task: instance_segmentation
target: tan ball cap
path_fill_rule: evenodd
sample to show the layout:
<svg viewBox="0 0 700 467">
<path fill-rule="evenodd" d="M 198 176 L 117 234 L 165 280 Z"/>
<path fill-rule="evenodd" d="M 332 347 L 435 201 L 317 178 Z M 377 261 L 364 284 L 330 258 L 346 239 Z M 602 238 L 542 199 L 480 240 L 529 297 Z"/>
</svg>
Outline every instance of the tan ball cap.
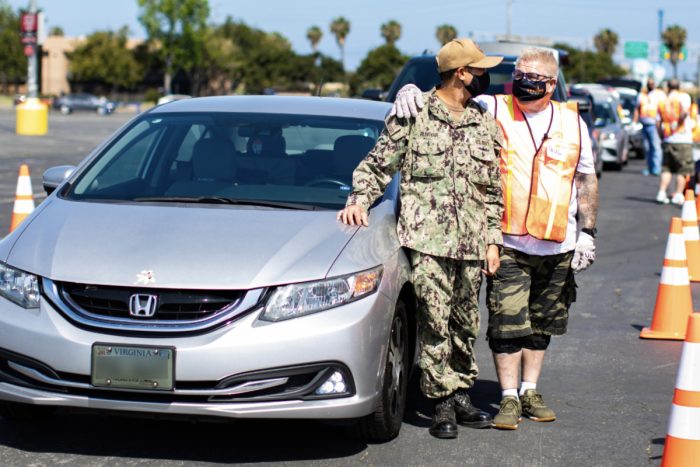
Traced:
<svg viewBox="0 0 700 467">
<path fill-rule="evenodd" d="M 436 58 L 437 60 L 439 72 L 449 71 L 464 66 L 470 66 L 476 68 L 491 68 L 501 63 L 504 57 L 496 56 L 486 56 L 476 44 L 471 39 L 459 38 L 451 41 L 444 45 L 439 51 Z"/>
</svg>

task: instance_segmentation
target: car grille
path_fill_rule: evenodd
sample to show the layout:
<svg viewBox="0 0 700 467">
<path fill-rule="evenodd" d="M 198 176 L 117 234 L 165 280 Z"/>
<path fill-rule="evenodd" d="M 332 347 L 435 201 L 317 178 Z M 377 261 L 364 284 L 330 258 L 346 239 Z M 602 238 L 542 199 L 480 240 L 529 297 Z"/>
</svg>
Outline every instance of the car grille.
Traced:
<svg viewBox="0 0 700 467">
<path fill-rule="evenodd" d="M 44 297 L 63 315 L 78 326 L 113 334 L 143 334 L 166 333 L 170 335 L 193 333 L 200 333 L 228 323 L 249 312 L 260 308 L 266 289 L 236 290 L 203 290 L 127 287 L 57 282 L 44 278 L 41 283 Z M 147 316 L 133 316 L 130 311 L 130 302 L 133 295 L 148 295 L 156 297 L 156 305 Z"/>
<path fill-rule="evenodd" d="M 151 319 L 162 320 L 197 320 L 209 317 L 236 303 L 243 295 L 244 291 L 205 291 L 149 289 L 133 289 L 129 288 L 68 283 L 60 283 L 59 289 L 81 308 L 93 314 L 113 317 L 130 318 L 129 305 L 130 297 L 134 294 L 145 294 L 157 296 L 157 309 Z"/>
</svg>

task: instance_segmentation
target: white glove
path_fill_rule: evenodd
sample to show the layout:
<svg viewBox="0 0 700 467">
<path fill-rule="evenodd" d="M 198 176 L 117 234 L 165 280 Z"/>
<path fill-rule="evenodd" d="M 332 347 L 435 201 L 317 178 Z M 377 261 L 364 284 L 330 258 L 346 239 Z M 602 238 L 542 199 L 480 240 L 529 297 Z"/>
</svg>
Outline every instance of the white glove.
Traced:
<svg viewBox="0 0 700 467">
<path fill-rule="evenodd" d="M 580 231 L 577 241 L 574 254 L 571 265 L 575 273 L 581 272 L 591 266 L 595 260 L 595 249 L 594 238 L 588 234 Z"/>
<path fill-rule="evenodd" d="M 398 91 L 395 101 L 389 115 L 392 116 L 396 115 L 399 118 L 403 118 L 416 117 L 424 105 L 423 96 L 419 88 L 413 84 L 407 84 Z"/>
</svg>

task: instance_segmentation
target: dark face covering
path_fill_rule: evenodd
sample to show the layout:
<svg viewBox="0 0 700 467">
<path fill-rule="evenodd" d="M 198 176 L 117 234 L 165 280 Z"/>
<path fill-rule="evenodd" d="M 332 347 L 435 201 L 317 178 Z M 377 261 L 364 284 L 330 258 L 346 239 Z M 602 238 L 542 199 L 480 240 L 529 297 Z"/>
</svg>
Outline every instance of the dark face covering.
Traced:
<svg viewBox="0 0 700 467">
<path fill-rule="evenodd" d="M 470 93 L 472 97 L 475 97 L 486 92 L 490 84 L 490 76 L 488 72 L 484 72 L 484 74 L 480 76 L 472 75 L 473 79 L 469 85 L 465 85 L 466 90 Z"/>
<path fill-rule="evenodd" d="M 519 101 L 528 102 L 542 99 L 546 94 L 546 82 L 542 81 L 532 81 L 524 77 L 518 80 L 513 80 L 513 94 Z"/>
</svg>

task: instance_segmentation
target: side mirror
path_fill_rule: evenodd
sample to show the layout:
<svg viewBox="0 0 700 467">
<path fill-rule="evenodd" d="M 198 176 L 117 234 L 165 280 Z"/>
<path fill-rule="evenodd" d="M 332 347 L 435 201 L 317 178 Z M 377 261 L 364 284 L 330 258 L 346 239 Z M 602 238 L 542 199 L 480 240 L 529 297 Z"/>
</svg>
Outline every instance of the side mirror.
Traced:
<svg viewBox="0 0 700 467">
<path fill-rule="evenodd" d="M 381 89 L 367 89 L 362 92 L 361 96 L 363 99 L 367 99 L 377 101 L 383 101 L 387 94 Z"/>
<path fill-rule="evenodd" d="M 46 194 L 49 195 L 72 174 L 76 167 L 71 165 L 65 165 L 49 168 L 43 173 L 42 182 Z"/>
</svg>

